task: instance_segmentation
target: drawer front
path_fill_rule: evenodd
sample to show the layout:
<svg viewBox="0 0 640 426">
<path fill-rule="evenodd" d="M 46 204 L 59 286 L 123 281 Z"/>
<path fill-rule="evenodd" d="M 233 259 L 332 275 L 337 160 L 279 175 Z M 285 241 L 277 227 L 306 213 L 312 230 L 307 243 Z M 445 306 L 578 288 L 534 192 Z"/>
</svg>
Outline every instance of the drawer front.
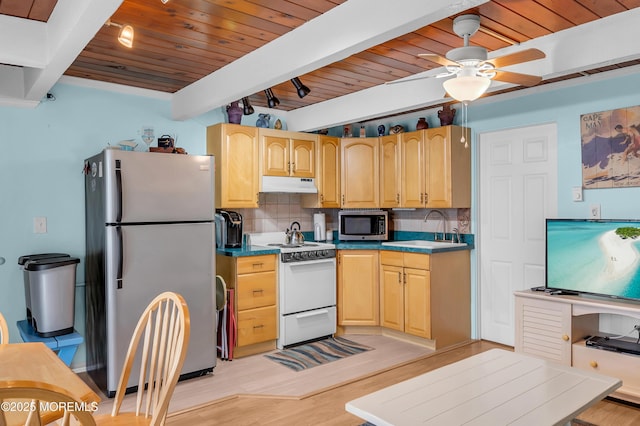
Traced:
<svg viewBox="0 0 640 426">
<path fill-rule="evenodd" d="M 321 309 L 283 316 L 280 319 L 281 336 L 286 337 L 286 340 L 283 338 L 278 341 L 278 347 L 294 344 L 309 339 L 309 336 L 318 336 L 331 335 L 336 332 L 336 307 L 328 307 Z"/>
<path fill-rule="evenodd" d="M 380 264 L 386 265 L 397 266 L 403 267 L 403 253 L 398 251 L 380 251 Z"/>
<path fill-rule="evenodd" d="M 618 378 L 623 380 L 623 386 L 616 391 L 622 393 L 628 393 L 637 397 L 640 396 L 640 371 L 637 367 L 640 358 L 634 355 L 618 353 L 594 348 L 587 347 L 584 342 L 579 342 L 573 345 L 573 366 L 586 370 Z"/>
<path fill-rule="evenodd" d="M 404 267 L 417 269 L 428 270 L 430 269 L 430 256 L 427 254 L 412 253 L 406 252 L 408 253 L 404 253 Z"/>
<path fill-rule="evenodd" d="M 268 307 L 260 308 L 242 311 L 238 313 L 237 327 L 238 329 L 238 341 L 237 346 L 244 346 L 252 344 L 276 339 L 277 335 L 277 329 L 276 306 L 270 306 Z"/>
<path fill-rule="evenodd" d="M 237 257 L 237 273 L 242 274 L 259 272 L 268 271 L 274 271 L 276 268 L 276 255 L 263 255 L 259 256 L 255 256 Z"/>
<path fill-rule="evenodd" d="M 276 276 L 275 271 L 264 272 L 242 275 L 238 276 L 236 293 L 237 303 L 237 307 L 238 311 L 267 306 L 276 304 Z"/>
</svg>

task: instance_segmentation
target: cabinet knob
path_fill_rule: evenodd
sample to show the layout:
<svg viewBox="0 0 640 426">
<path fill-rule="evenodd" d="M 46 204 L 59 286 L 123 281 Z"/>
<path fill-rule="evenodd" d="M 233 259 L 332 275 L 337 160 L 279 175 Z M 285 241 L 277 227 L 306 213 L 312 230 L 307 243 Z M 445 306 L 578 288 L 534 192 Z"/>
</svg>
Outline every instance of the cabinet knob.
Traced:
<svg viewBox="0 0 640 426">
<path fill-rule="evenodd" d="M 597 361 L 593 360 L 591 361 L 589 362 L 591 363 L 589 363 L 592 368 L 597 368 L 598 366 L 598 365 Z"/>
<path fill-rule="evenodd" d="M 565 341 L 569 341 L 569 336 L 565 334 L 562 336 L 563 341 L 564 340 Z"/>
</svg>

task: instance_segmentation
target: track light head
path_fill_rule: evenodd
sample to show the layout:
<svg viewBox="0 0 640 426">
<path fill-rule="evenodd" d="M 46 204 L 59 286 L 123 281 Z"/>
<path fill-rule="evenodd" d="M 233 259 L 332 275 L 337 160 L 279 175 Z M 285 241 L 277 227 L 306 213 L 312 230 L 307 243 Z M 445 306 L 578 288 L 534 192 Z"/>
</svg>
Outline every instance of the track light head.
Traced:
<svg viewBox="0 0 640 426">
<path fill-rule="evenodd" d="M 267 98 L 269 108 L 275 108 L 278 104 L 279 106 L 280 102 L 278 98 L 274 95 L 271 88 L 269 88 L 264 90 L 265 94 Z"/>
<path fill-rule="evenodd" d="M 290 80 L 291 81 L 295 87 L 297 91 L 299 97 L 301 98 L 305 97 L 309 92 L 310 94 L 310 89 L 302 83 L 298 76 Z"/>
<path fill-rule="evenodd" d="M 242 98 L 243 108 L 243 114 L 246 115 L 250 115 L 254 113 L 255 112 L 253 107 L 251 106 L 249 102 L 248 97 L 244 97 Z"/>
</svg>

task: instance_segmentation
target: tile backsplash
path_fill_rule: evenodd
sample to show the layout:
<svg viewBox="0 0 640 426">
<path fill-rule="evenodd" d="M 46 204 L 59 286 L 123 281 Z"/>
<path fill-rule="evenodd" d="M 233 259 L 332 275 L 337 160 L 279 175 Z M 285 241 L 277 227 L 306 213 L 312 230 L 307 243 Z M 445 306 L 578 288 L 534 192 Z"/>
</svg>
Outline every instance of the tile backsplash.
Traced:
<svg viewBox="0 0 640 426">
<path fill-rule="evenodd" d="M 327 229 L 338 230 L 338 209 L 312 209 L 300 207 L 300 194 L 274 193 L 260 193 L 260 209 L 236 209 L 244 218 L 244 233 L 274 232 L 283 231 L 290 227 L 293 221 L 299 221 L 302 231 L 313 231 L 313 213 L 322 212 L 326 213 Z M 411 210 L 390 210 L 389 215 L 391 219 L 391 229 L 398 231 L 442 232 L 440 216 L 432 215 L 426 223 L 424 220 L 430 209 L 419 209 Z M 440 209 L 447 218 L 447 231 L 451 232 L 452 228 L 458 228 L 460 233 L 471 233 L 469 218 L 470 214 L 469 209 Z"/>
</svg>

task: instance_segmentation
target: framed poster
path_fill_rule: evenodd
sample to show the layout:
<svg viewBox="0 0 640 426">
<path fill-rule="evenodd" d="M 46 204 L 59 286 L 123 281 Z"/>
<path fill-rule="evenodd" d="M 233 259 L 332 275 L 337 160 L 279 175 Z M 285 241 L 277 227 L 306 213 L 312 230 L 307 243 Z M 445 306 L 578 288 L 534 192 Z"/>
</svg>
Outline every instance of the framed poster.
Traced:
<svg viewBox="0 0 640 426">
<path fill-rule="evenodd" d="M 640 106 L 635 106 L 607 111 L 585 114 L 580 116 L 583 188 L 608 188 L 640 186 Z"/>
</svg>

